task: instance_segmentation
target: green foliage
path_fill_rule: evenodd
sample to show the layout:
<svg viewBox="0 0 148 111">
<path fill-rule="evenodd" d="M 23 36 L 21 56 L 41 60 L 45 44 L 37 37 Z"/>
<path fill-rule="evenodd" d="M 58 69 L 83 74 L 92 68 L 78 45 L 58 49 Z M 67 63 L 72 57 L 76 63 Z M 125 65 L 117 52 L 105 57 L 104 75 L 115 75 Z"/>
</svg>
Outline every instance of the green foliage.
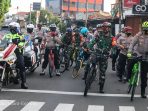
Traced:
<svg viewBox="0 0 148 111">
<path fill-rule="evenodd" d="M 7 13 L 10 6 L 10 0 L 0 0 L 0 24 L 2 22 L 4 18 L 4 14 Z"/>
<path fill-rule="evenodd" d="M 65 24 L 62 22 L 61 21 L 58 25 L 60 32 L 65 33 L 66 31 L 66 24 Z"/>
<path fill-rule="evenodd" d="M 31 21 L 34 25 L 36 22 L 36 18 L 35 20 L 36 16 L 36 12 L 31 12 Z M 30 13 L 29 15 L 26 19 L 26 20 L 29 24 L 30 18 Z"/>
</svg>

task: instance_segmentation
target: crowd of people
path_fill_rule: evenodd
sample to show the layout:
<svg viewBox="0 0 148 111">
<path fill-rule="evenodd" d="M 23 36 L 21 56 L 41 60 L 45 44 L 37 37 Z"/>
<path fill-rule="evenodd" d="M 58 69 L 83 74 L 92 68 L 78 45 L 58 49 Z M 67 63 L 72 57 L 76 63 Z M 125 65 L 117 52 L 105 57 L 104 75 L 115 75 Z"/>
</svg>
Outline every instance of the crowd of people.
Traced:
<svg viewBox="0 0 148 111">
<path fill-rule="evenodd" d="M 99 24 L 94 28 L 89 29 L 86 27 L 77 28 L 73 29 L 69 27 L 67 28 L 65 33 L 61 36 L 61 35 L 58 30 L 57 32 L 57 27 L 54 23 L 49 26 L 49 30 L 45 31 L 42 30 L 42 25 L 38 23 L 37 30 L 33 24 L 28 24 L 26 29 L 27 33 L 21 33 L 19 24 L 14 22 L 9 24 L 9 26 L 11 34 L 8 34 L 4 36 L 7 38 L 11 38 L 13 43 L 17 45 L 17 50 L 16 48 L 15 52 L 18 62 L 18 66 L 20 70 L 20 77 L 22 82 L 21 84 L 21 88 L 26 89 L 28 88 L 26 84 L 26 77 L 23 53 L 24 44 L 26 39 L 23 38 L 27 37 L 24 35 L 29 35 L 29 40 L 31 40 L 36 37 L 39 37 L 40 49 L 43 45 L 44 47 L 45 52 L 44 56 L 44 60 L 42 64 L 42 70 L 39 75 L 45 75 L 45 70 L 48 64 L 48 56 L 50 52 L 51 49 L 54 55 L 54 62 L 56 73 L 57 76 L 61 76 L 61 74 L 59 70 L 60 66 L 59 50 L 55 47 L 59 46 L 67 51 L 69 47 L 76 47 L 83 51 L 83 55 L 85 59 L 86 63 L 84 70 L 84 75 L 83 80 L 86 80 L 88 73 L 88 68 L 91 61 L 91 53 L 89 52 L 93 51 L 96 52 L 95 55 L 99 64 L 99 75 L 100 73 L 99 79 L 100 93 L 104 93 L 104 88 L 106 71 L 108 67 L 108 60 L 110 56 L 112 60 L 112 70 L 117 72 L 117 76 L 119 77 L 119 81 L 122 82 L 122 81 L 126 82 L 130 79 L 133 66 L 136 61 L 132 59 L 127 59 L 132 57 L 132 55 L 136 53 L 138 56 L 142 56 L 144 60 L 147 60 L 147 61 L 142 61 L 141 64 L 141 96 L 142 98 L 146 98 L 145 91 L 147 84 L 148 62 L 148 28 L 148 27 L 144 25 L 148 23 L 148 21 L 147 21 L 142 24 L 142 30 L 137 34 L 133 36 L 132 33 L 132 29 L 130 26 L 126 26 L 122 28 L 121 32 L 115 36 L 112 35 L 111 30 L 111 23 L 107 22 L 104 22 Z M 100 54 L 103 56 L 103 60 L 101 57 L 101 59 L 96 55 L 100 55 Z"/>
</svg>

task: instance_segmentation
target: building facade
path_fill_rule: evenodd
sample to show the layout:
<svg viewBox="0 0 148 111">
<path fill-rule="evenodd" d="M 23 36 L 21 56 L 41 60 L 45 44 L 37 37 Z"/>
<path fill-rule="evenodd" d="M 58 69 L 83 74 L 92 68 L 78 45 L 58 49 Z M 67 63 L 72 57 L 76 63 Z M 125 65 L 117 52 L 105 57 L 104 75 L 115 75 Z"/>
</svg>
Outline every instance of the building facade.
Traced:
<svg viewBox="0 0 148 111">
<path fill-rule="evenodd" d="M 86 12 L 87 10 L 88 14 L 95 11 L 99 11 L 99 10 L 103 9 L 103 0 L 46 0 L 46 9 L 48 9 L 48 10 L 53 12 L 54 13 L 65 16 L 71 17 L 77 19 L 84 19 Z"/>
</svg>

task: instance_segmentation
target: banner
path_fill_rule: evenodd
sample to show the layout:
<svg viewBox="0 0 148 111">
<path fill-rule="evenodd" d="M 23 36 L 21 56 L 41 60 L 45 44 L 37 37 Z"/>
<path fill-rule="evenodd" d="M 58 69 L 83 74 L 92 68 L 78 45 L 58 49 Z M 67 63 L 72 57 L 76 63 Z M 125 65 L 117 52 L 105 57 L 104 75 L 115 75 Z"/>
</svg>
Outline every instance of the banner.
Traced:
<svg viewBox="0 0 148 111">
<path fill-rule="evenodd" d="M 132 8 L 134 6 L 132 5 L 140 4 L 140 0 L 124 0 L 124 8 Z"/>
</svg>

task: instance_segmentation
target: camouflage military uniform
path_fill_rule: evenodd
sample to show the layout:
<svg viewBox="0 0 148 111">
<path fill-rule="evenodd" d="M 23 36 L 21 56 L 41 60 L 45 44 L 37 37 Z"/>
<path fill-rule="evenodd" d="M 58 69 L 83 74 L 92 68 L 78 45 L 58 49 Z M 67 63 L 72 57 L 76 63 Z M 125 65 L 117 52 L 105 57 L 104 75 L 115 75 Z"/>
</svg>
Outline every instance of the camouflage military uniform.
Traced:
<svg viewBox="0 0 148 111">
<path fill-rule="evenodd" d="M 103 88 L 105 81 L 105 73 L 107 69 L 108 65 L 108 58 L 109 54 L 112 44 L 112 38 L 111 34 L 106 35 L 103 33 L 102 33 L 99 38 L 97 38 L 93 40 L 92 40 L 90 44 L 88 44 L 88 47 L 91 49 L 93 49 L 93 47 L 96 43 L 95 53 L 96 51 L 96 59 L 95 61 L 99 63 L 100 76 L 99 79 L 100 90 L 103 90 Z M 87 76 L 87 67 L 89 67 L 90 60 L 89 60 L 85 68 L 86 69 L 85 72 L 85 79 Z M 98 57 L 97 55 L 102 55 Z"/>
</svg>

